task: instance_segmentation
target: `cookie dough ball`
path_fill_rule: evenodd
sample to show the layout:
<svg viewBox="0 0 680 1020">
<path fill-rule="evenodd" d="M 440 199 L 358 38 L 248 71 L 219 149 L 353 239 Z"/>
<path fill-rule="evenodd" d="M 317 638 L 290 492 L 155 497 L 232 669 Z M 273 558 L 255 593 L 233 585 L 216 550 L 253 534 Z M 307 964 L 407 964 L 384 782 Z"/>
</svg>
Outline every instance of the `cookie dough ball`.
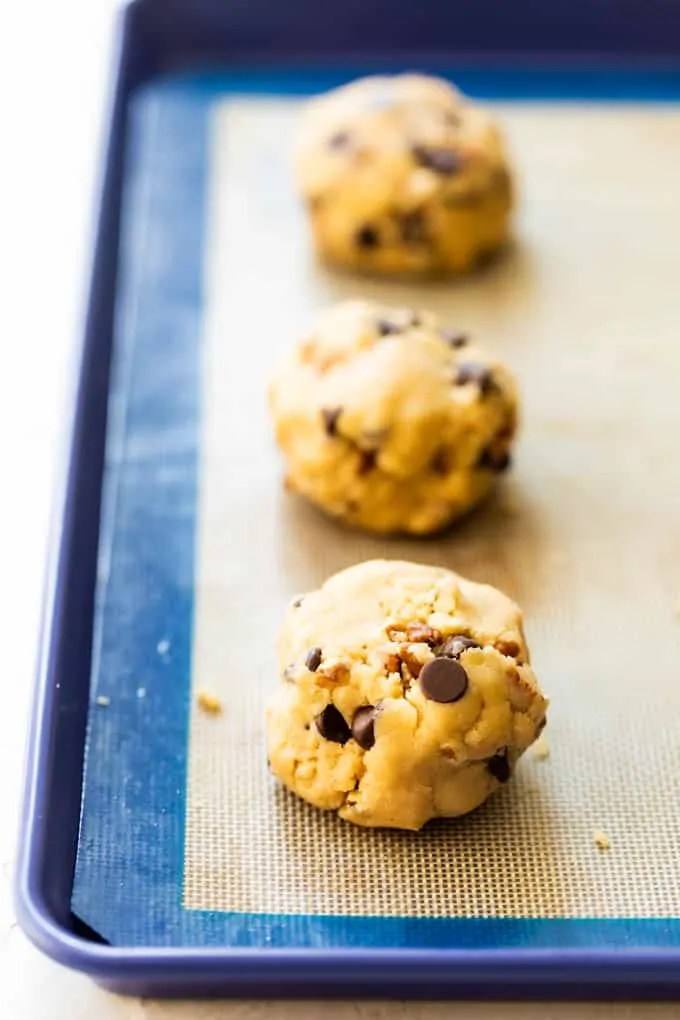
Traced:
<svg viewBox="0 0 680 1020">
<path fill-rule="evenodd" d="M 491 114 L 466 99 L 455 87 L 440 79 L 410 74 L 363 78 L 312 101 L 303 115 L 296 156 L 297 179 L 310 214 L 312 230 L 320 255 L 331 263 L 371 273 L 462 273 L 487 259 L 508 240 L 513 199 L 511 173 L 500 132 Z"/>
<path fill-rule="evenodd" d="M 314 328 L 282 364 L 269 393 L 277 439 L 287 461 L 287 484 L 331 514 L 355 526 L 376 532 L 424 534 L 436 531 L 469 510 L 489 493 L 499 473 L 508 468 L 517 415 L 517 398 L 511 374 L 462 333 L 448 329 L 431 313 L 382 306 L 371 302 L 349 300 L 321 314 Z"/>
<path fill-rule="evenodd" d="M 544 726 L 547 705 L 530 664 L 519 607 L 495 588 L 470 582 L 445 569 L 395 561 L 372 561 L 350 568 L 330 578 L 320 589 L 294 601 L 287 612 L 280 641 L 281 683 L 268 708 L 268 752 L 272 773 L 295 793 L 318 808 L 337 811 L 340 817 L 361 825 L 418 829 L 432 818 L 459 816 L 471 811 L 509 779 L 517 761 Z"/>
</svg>

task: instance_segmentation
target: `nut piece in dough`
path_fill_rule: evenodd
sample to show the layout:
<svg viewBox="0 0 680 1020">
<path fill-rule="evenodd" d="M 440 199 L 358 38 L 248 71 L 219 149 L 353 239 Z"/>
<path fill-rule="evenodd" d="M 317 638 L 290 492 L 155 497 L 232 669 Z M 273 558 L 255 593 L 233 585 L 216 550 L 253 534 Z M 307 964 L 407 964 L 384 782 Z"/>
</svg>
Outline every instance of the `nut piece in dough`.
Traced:
<svg viewBox="0 0 680 1020">
<path fill-rule="evenodd" d="M 464 272 L 484 262 L 508 240 L 513 199 L 512 176 L 501 133 L 492 116 L 443 79 L 414 74 L 362 78 L 310 101 L 301 120 L 296 153 L 296 172 L 319 254 L 331 263 L 368 273 L 411 274 Z"/>
<path fill-rule="evenodd" d="M 341 818 L 366 826 L 418 829 L 432 818 L 460 816 L 476 808 L 511 777 L 517 760 L 544 727 L 547 705 L 531 667 L 518 606 L 495 588 L 471 582 L 445 569 L 396 561 L 368 561 L 332 576 L 321 588 L 290 604 L 282 631 L 278 656 L 282 680 L 267 709 L 268 756 L 273 774 L 295 793 L 318 808 L 337 811 Z M 498 650 L 499 646 L 517 649 L 512 657 Z"/>
<path fill-rule="evenodd" d="M 459 331 L 448 329 L 431 313 L 356 300 L 344 302 L 322 313 L 307 336 L 282 363 L 270 388 L 270 403 L 277 440 L 286 460 L 286 484 L 334 516 L 354 526 L 374 532 L 424 534 L 435 532 L 470 510 L 490 492 L 499 474 L 509 468 L 511 447 L 517 425 L 518 407 L 515 383 L 509 371 Z"/>
</svg>

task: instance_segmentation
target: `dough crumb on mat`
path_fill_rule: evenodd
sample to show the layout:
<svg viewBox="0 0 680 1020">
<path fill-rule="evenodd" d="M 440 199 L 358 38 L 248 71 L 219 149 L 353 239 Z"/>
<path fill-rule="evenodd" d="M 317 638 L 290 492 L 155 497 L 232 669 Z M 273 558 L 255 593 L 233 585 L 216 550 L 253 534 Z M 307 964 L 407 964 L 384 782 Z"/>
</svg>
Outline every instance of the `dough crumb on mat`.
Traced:
<svg viewBox="0 0 680 1020">
<path fill-rule="evenodd" d="M 198 689 L 196 696 L 199 707 L 205 712 L 209 714 L 220 714 L 223 710 L 223 706 L 221 700 L 213 693 L 205 689 Z"/>
<path fill-rule="evenodd" d="M 511 169 L 500 130 L 491 114 L 443 79 L 416 74 L 362 78 L 310 101 L 301 118 L 296 157 L 297 180 L 308 211 L 312 233 L 320 256 L 332 263 L 368 273 L 399 274 L 461 273 L 485 264 L 509 240 L 514 188 Z"/>
<path fill-rule="evenodd" d="M 611 845 L 611 839 L 601 830 L 596 830 L 594 834 L 594 844 L 598 850 L 608 850 Z"/>
<path fill-rule="evenodd" d="M 550 755 L 550 748 L 544 735 L 540 735 L 532 746 L 532 756 L 539 761 L 544 761 L 548 759 Z"/>
<path fill-rule="evenodd" d="M 388 306 L 364 300 L 350 300 L 325 310 L 281 364 L 270 386 L 269 399 L 277 440 L 286 460 L 286 487 L 301 494 L 338 519 L 371 532 L 425 534 L 440 530 L 485 498 L 510 465 L 518 417 L 518 399 L 514 380 L 508 369 L 461 330 L 446 327 L 436 315 L 419 309 Z"/>
<path fill-rule="evenodd" d="M 533 743 L 544 725 L 547 706 L 530 663 L 519 607 L 497 589 L 469 581 L 446 569 L 397 561 L 368 561 L 343 571 L 289 606 L 279 644 L 280 685 L 267 710 L 267 749 L 271 770 L 291 790 L 318 808 L 337 811 L 341 818 L 366 826 L 418 829 L 434 817 L 457 817 L 473 810 L 510 779 L 520 755 Z"/>
<path fill-rule="evenodd" d="M 100 707 L 107 707 L 110 705 L 111 701 L 110 697 L 105 695 L 98 695 L 96 698 L 96 704 Z"/>
</svg>

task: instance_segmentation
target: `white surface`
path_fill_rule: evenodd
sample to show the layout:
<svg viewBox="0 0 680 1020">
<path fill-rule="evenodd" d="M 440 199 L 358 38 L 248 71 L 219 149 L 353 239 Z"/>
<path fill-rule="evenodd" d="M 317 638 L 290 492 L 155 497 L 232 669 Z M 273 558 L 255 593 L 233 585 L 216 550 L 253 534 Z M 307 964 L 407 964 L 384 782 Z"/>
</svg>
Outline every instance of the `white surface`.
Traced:
<svg viewBox="0 0 680 1020">
<path fill-rule="evenodd" d="M 561 1020 L 587 1016 L 589 1020 L 671 1020 L 677 1008 L 650 1005 L 601 1007 L 416 1004 L 337 1004 L 169 1003 L 119 999 L 102 992 L 86 979 L 57 967 L 31 948 L 12 921 L 10 886 L 26 716 L 30 696 L 47 526 L 64 389 L 64 375 L 76 324 L 98 125 L 105 74 L 111 0 L 38 0 L 2 5 L 0 14 L 0 121 L 4 145 L 0 176 L 0 427 L 0 638 L 1 642 L 0 787 L 0 1016 L 9 1020 L 53 1020 L 67 1016 L 73 1020 L 127 1020 L 245 1018 L 312 1020 L 323 1013 L 330 1020 L 411 1018 L 415 1020 L 496 1020 Z"/>
</svg>

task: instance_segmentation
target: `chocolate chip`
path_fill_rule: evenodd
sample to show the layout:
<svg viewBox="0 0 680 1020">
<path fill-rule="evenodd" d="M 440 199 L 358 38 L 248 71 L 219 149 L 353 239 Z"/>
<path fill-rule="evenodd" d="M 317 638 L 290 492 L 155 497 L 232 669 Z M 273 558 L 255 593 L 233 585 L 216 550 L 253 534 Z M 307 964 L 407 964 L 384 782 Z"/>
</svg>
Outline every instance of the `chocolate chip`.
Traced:
<svg viewBox="0 0 680 1020">
<path fill-rule="evenodd" d="M 478 385 L 481 395 L 487 395 L 494 386 L 494 380 L 491 370 L 485 365 L 474 362 L 463 362 L 457 366 L 455 381 L 456 385 L 461 385 L 472 383 Z"/>
<path fill-rule="evenodd" d="M 461 348 L 469 342 L 469 338 L 467 334 L 453 329 L 446 329 L 442 331 L 442 336 L 445 342 L 450 346 L 455 349 Z"/>
<path fill-rule="evenodd" d="M 498 432 L 496 438 L 500 441 L 506 441 L 510 440 L 514 437 L 516 429 L 516 418 L 511 414 L 508 419 L 501 429 Z"/>
<path fill-rule="evenodd" d="M 293 600 L 292 605 L 293 608 L 299 608 L 302 604 L 304 600 L 304 596 L 298 596 Z"/>
<path fill-rule="evenodd" d="M 358 475 L 365 475 L 375 468 L 377 459 L 377 451 L 373 450 L 369 450 L 367 451 L 360 451 L 360 457 L 358 469 Z"/>
<path fill-rule="evenodd" d="M 305 659 L 305 664 L 308 670 L 315 673 L 321 663 L 323 655 L 321 647 L 314 647 L 309 650 Z"/>
<path fill-rule="evenodd" d="M 403 327 L 388 320 L 382 319 L 377 322 L 377 329 L 380 336 L 385 336 L 403 332 Z"/>
<path fill-rule="evenodd" d="M 460 634 L 458 635 L 452 635 L 448 637 L 437 651 L 437 655 L 456 659 L 466 650 L 472 648 L 481 648 L 480 644 L 473 639 L 465 635 Z"/>
<path fill-rule="evenodd" d="M 445 448 L 441 446 L 435 453 L 430 462 L 430 467 L 433 472 L 441 476 L 448 474 L 449 470 L 449 451 Z"/>
<path fill-rule="evenodd" d="M 416 643 L 425 643 L 433 645 L 441 641 L 441 633 L 427 624 L 419 622 L 408 623 L 405 631 L 407 640 Z"/>
<path fill-rule="evenodd" d="M 321 413 L 323 420 L 326 433 L 329 437 L 335 437 L 337 434 L 337 424 L 339 417 L 342 412 L 342 407 L 336 407 L 334 408 L 325 408 L 321 410 Z"/>
<path fill-rule="evenodd" d="M 411 150 L 413 156 L 417 163 L 426 168 L 443 175 L 451 175 L 456 173 L 462 168 L 461 159 L 456 151 L 448 148 L 420 145 L 414 145 Z"/>
<path fill-rule="evenodd" d="M 354 715 L 352 722 L 351 731 L 352 736 L 363 749 L 368 750 L 375 744 L 375 737 L 374 726 L 378 711 L 375 706 L 367 706 L 358 709 Z"/>
<path fill-rule="evenodd" d="M 345 131 L 338 131 L 328 139 L 328 144 L 329 148 L 336 150 L 344 148 L 349 144 L 350 138 L 349 132 Z"/>
<path fill-rule="evenodd" d="M 488 248 L 482 248 L 478 250 L 475 256 L 474 261 L 475 268 L 482 269 L 492 265 L 497 261 L 499 254 L 499 247 L 490 247 Z"/>
<path fill-rule="evenodd" d="M 343 716 L 333 704 L 329 704 L 315 719 L 315 723 L 320 734 L 324 739 L 341 744 L 345 744 L 350 738 L 351 734 L 350 729 Z"/>
<path fill-rule="evenodd" d="M 437 657 L 425 665 L 419 677 L 419 682 L 424 695 L 430 700 L 441 703 L 449 703 L 458 701 L 465 694 L 468 684 L 468 678 L 466 672 L 460 663 L 454 659 L 445 657 Z"/>
<path fill-rule="evenodd" d="M 380 242 L 379 234 L 376 228 L 369 224 L 365 224 L 358 229 L 355 235 L 355 241 L 358 247 L 369 249 L 377 247 Z"/>
<path fill-rule="evenodd" d="M 518 654 L 519 656 L 520 648 L 518 643 L 513 640 L 505 640 L 501 639 L 501 640 L 496 641 L 494 646 L 502 655 L 515 658 Z"/>
<path fill-rule="evenodd" d="M 402 241 L 406 244 L 423 244 L 427 239 L 426 221 L 422 210 L 414 210 L 414 211 L 403 213 L 398 218 L 398 223 Z"/>
<path fill-rule="evenodd" d="M 486 765 L 489 771 L 500 783 L 504 783 L 509 780 L 511 773 L 507 755 L 507 750 L 504 750 L 494 755 L 486 761 Z"/>
<path fill-rule="evenodd" d="M 510 467 L 512 459 L 509 451 L 496 452 L 491 448 L 486 448 L 481 454 L 477 462 L 477 467 L 486 470 L 490 470 L 499 473 L 503 472 Z"/>
</svg>

